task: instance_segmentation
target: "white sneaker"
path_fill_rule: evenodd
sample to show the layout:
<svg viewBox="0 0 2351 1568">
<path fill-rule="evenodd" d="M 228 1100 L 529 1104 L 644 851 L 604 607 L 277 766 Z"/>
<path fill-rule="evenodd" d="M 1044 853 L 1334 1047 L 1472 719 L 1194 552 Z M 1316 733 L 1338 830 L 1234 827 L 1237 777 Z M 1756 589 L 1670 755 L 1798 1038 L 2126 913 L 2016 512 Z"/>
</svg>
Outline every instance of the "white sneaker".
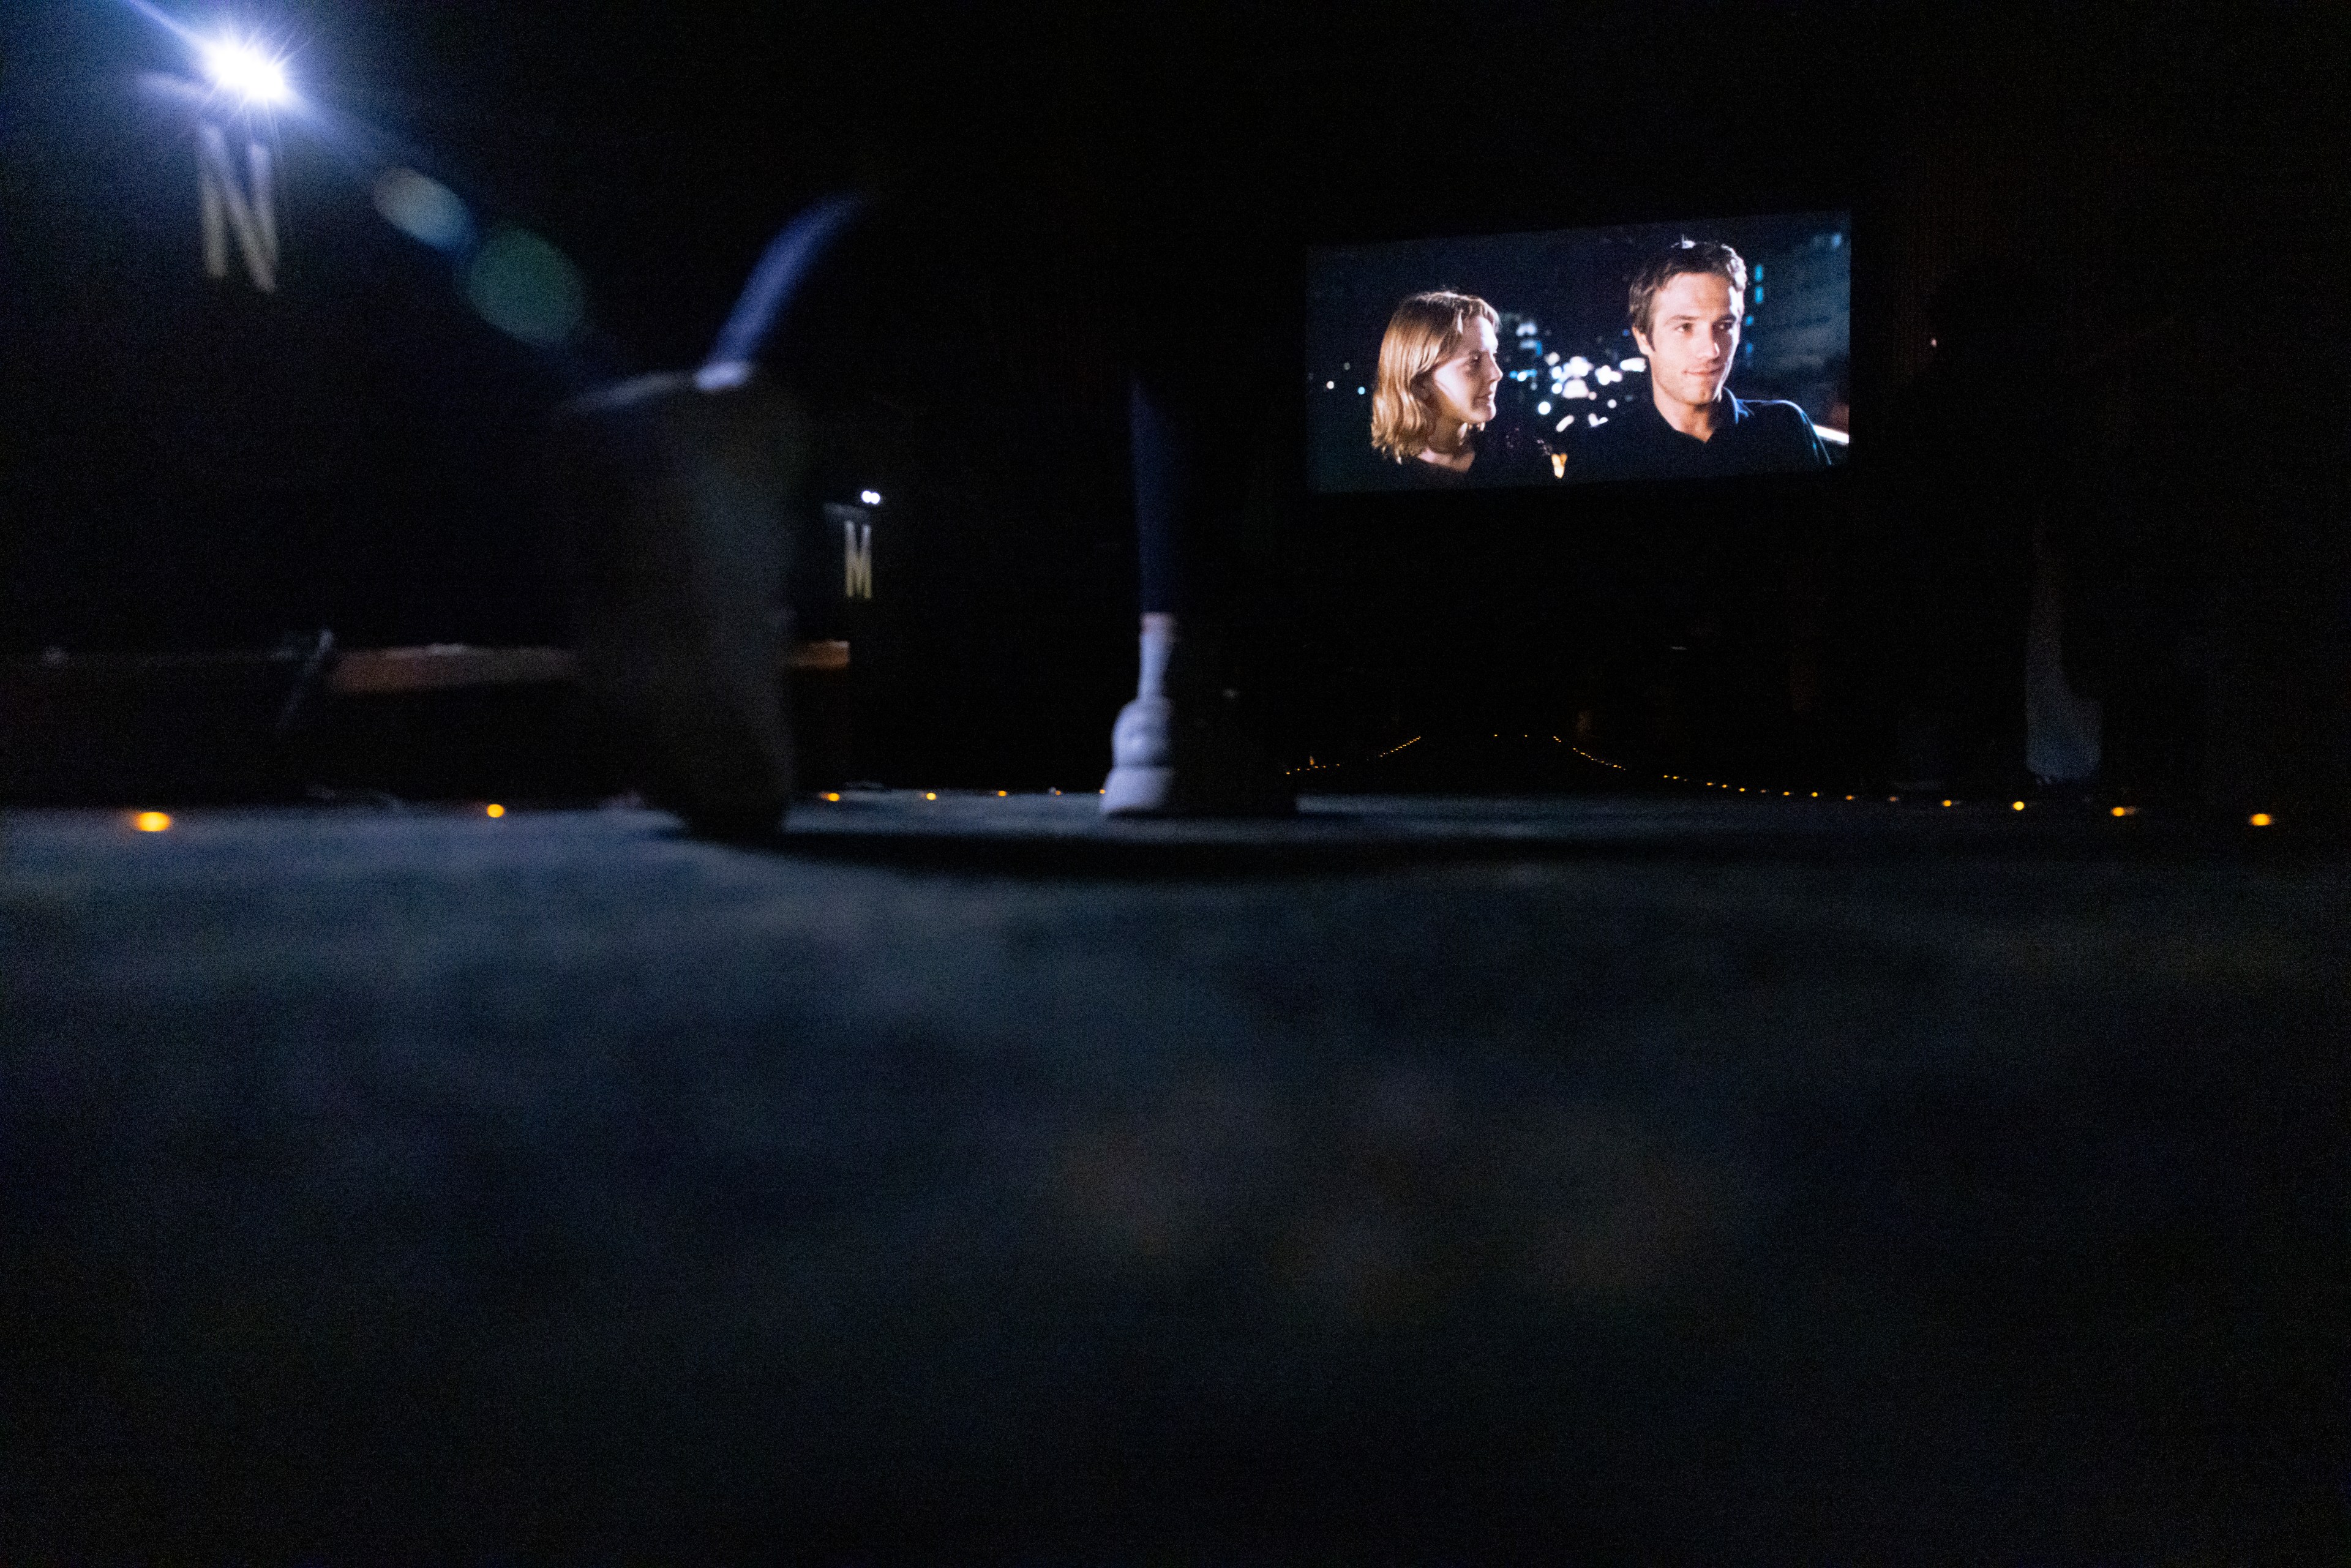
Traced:
<svg viewBox="0 0 2351 1568">
<path fill-rule="evenodd" d="M 1102 810 L 1107 815 L 1155 813 L 1167 810 L 1174 797 L 1176 778 L 1172 741 L 1173 703 L 1165 696 L 1139 696 L 1123 706 L 1114 723 L 1112 740 L 1113 766 L 1102 790 Z"/>
<path fill-rule="evenodd" d="M 1241 725 L 1234 692 L 1216 687 L 1196 652 L 1177 636 L 1174 616 L 1155 613 L 1144 616 L 1141 681 L 1138 695 L 1123 707 L 1113 727 L 1113 765 L 1101 794 L 1103 815 L 1286 815 L 1295 810 L 1294 793 Z"/>
</svg>

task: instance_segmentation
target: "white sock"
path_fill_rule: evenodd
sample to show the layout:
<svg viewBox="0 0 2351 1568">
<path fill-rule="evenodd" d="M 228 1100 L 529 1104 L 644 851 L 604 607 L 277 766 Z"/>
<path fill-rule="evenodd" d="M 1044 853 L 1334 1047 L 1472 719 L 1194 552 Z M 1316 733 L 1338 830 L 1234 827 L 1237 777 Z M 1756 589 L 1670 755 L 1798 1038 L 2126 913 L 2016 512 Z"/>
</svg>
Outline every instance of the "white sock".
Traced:
<svg viewBox="0 0 2351 1568">
<path fill-rule="evenodd" d="M 1164 683 L 1176 637 L 1176 618 L 1170 612 L 1146 612 L 1141 616 L 1141 669 L 1137 695 L 1143 698 L 1164 696 Z"/>
</svg>

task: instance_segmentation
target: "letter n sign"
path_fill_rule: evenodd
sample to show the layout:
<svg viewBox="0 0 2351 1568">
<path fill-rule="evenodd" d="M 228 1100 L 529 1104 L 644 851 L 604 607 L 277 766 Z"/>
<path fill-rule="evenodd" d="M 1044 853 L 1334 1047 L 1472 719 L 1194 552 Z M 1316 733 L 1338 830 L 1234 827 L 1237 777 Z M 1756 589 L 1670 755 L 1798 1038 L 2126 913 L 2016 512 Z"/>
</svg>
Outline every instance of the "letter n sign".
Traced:
<svg viewBox="0 0 2351 1568">
<path fill-rule="evenodd" d="M 219 127 L 205 121 L 198 126 L 197 145 L 204 263 L 207 275 L 219 279 L 227 276 L 227 239 L 233 231 L 252 284 L 260 292 L 274 292 L 279 252 L 272 162 L 268 149 L 257 141 L 248 143 L 243 180 Z"/>
</svg>

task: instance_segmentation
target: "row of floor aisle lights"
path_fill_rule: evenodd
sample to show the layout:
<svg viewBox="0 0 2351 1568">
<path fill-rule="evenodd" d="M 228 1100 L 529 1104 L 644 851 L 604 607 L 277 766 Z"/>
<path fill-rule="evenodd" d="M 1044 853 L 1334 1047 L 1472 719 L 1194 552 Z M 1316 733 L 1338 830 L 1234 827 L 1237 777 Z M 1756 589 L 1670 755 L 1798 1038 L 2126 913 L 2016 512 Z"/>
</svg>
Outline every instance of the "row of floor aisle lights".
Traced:
<svg viewBox="0 0 2351 1568">
<path fill-rule="evenodd" d="M 1822 800 L 1822 791 L 1811 790 L 1801 796 L 1793 790 L 1733 785 L 1713 780 L 1698 780 L 1687 776 L 1665 773 L 1656 776 L 1666 781 L 1767 798 Z M 1525 740 L 1550 739 L 1593 764 L 1628 774 L 1634 770 L 1624 764 L 1593 754 L 1556 735 L 1547 737 L 1523 732 L 1518 738 Z M 1289 776 L 1330 770 L 1346 766 L 1344 762 L 1322 763 L 1311 756 L 1305 765 L 1286 770 Z M 1423 740 L 1423 736 L 1416 737 L 1363 760 L 1373 761 L 1390 757 Z M 2273 826 L 2277 819 L 2270 812 L 2255 811 L 2247 818 L 2249 825 L 2259 829 Z M 2116 804 L 2107 809 L 2112 818 L 2124 819 L 2138 815 L 2138 806 Z M 1966 803 L 1956 798 L 1938 798 L 1939 808 L 1958 808 Z M 2032 803 L 2021 799 L 2009 801 L 2011 811 L 2026 811 Z M 1900 804 L 1906 798 L 1898 792 L 1885 797 L 1886 803 Z M 1860 802 L 1861 797 L 1849 792 L 1841 796 L 1844 802 Z M 1506 738 L 1501 732 L 1490 732 L 1490 738 Z"/>
<path fill-rule="evenodd" d="M 1664 774 L 1660 778 L 1672 781 L 1771 798 L 1775 793 L 1770 789 L 1730 785 L 1709 780 L 1693 780 L 1685 776 Z M 2249 825 L 2258 829 L 2274 825 L 2275 817 L 2270 812 L 2252 812 L 2247 819 Z M 2117 820 L 2138 815 L 2140 807 L 2118 804 L 2107 808 L 2108 814 Z M 2008 802 L 2011 811 L 2022 812 L 2027 810 L 2032 803 L 2018 798 Z M 1968 803 L 1955 798 L 1940 798 L 1937 803 L 1942 808 L 1957 808 Z M 1899 804 L 1907 798 L 1898 792 L 1885 797 L 1886 803 Z M 1776 792 L 1780 798 L 1798 798 L 1795 791 L 1782 789 Z M 1860 800 L 1855 793 L 1842 795 L 1842 801 L 1855 802 Z M 1821 799 L 1821 791 L 1813 790 L 1803 798 Z"/>
<path fill-rule="evenodd" d="M 1766 798 L 1822 800 L 1822 791 L 1811 790 L 1801 796 L 1794 790 L 1734 785 L 1721 781 L 1695 779 L 1684 775 L 1663 773 L 1656 777 L 1665 781 Z M 1625 765 L 1598 756 L 1565 741 L 1562 737 L 1523 734 L 1517 738 L 1533 740 L 1547 738 L 1591 762 L 1623 773 L 1633 771 Z M 174 823 L 168 812 L 145 810 L 130 814 L 129 821 L 138 831 L 152 832 L 167 831 Z M 1322 763 L 1311 757 L 1305 765 L 1286 770 L 1288 776 L 1336 769 L 1345 763 Z M 1364 760 L 1374 761 L 1392 756 L 1419 743 L 1425 737 L 1418 735 Z M 2270 812 L 2259 811 L 2249 814 L 2248 824 L 2257 829 L 2273 826 L 2277 819 Z M 2108 814 L 2118 820 L 2138 815 L 2138 806 L 2118 804 L 2108 808 Z M 494 820 L 507 815 L 507 806 L 493 802 L 480 808 L 486 816 Z M 818 798 L 829 803 L 839 803 L 844 798 L 839 791 L 824 791 Z M 2022 813 L 2032 803 L 2021 799 L 2010 801 L 2010 810 Z M 1940 808 L 1958 808 L 1965 803 L 1956 798 L 1939 798 Z M 1906 797 L 1897 791 L 1884 798 L 1886 804 L 1900 804 Z M 1841 797 L 1843 802 L 1860 802 L 1861 797 L 1850 792 Z M 923 791 L 925 801 L 937 801 L 939 791 Z M 1056 798 L 1066 793 L 1056 787 L 1042 792 Z M 991 792 L 995 798 L 1008 798 L 1011 791 L 998 789 Z M 1500 732 L 1493 732 L 1492 738 L 1505 738 Z"/>
<path fill-rule="evenodd" d="M 162 832 L 176 825 L 170 813 L 149 810 L 129 814 L 129 824 L 141 832 Z M 1707 781 L 1704 786 L 1768 798 L 1774 792 L 1765 789 L 1752 789 Z M 2271 827 L 2276 821 L 2271 812 L 2253 812 L 2248 818 L 2249 825 L 2257 828 Z M 484 815 L 494 820 L 508 815 L 508 807 L 494 802 L 480 807 Z M 2110 816 L 2123 818 L 2137 815 L 2139 807 L 2118 805 L 2109 808 Z M 833 804 L 843 799 L 839 792 L 826 792 L 819 798 Z M 2020 800 L 2010 802 L 2011 810 L 2026 810 L 2030 803 Z M 1963 804 L 1957 799 L 1941 799 L 1939 805 L 1948 809 Z M 1677 782 L 1695 782 L 1669 773 L 1659 777 Z M 938 791 L 925 791 L 925 800 L 937 800 Z M 1898 794 L 1886 797 L 1887 803 L 1898 803 L 1903 798 Z M 1011 792 L 1000 789 L 993 792 L 996 798 L 1008 798 Z M 1782 790 L 1777 794 L 1783 798 L 1794 798 L 1794 791 Z M 1857 796 L 1847 794 L 1842 797 L 1844 801 L 1856 801 Z M 1058 797 L 1065 792 L 1054 789 L 1045 792 Z M 1821 799 L 1819 791 L 1811 791 L 1807 798 Z"/>
</svg>

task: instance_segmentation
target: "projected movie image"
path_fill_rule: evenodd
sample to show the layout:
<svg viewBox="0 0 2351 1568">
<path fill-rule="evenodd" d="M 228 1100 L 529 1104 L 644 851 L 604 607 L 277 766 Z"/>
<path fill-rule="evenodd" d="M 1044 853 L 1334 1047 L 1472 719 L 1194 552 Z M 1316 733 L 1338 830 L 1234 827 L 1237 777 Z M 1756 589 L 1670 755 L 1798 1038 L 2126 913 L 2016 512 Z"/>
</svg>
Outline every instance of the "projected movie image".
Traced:
<svg viewBox="0 0 2351 1568">
<path fill-rule="evenodd" d="M 1319 250 L 1311 262 L 1307 314 L 1310 486 L 1320 493 L 1437 490 L 1803 473 L 1840 465 L 1849 452 L 1850 220 L 1845 213 L 1818 213 L 1401 242 Z"/>
</svg>

